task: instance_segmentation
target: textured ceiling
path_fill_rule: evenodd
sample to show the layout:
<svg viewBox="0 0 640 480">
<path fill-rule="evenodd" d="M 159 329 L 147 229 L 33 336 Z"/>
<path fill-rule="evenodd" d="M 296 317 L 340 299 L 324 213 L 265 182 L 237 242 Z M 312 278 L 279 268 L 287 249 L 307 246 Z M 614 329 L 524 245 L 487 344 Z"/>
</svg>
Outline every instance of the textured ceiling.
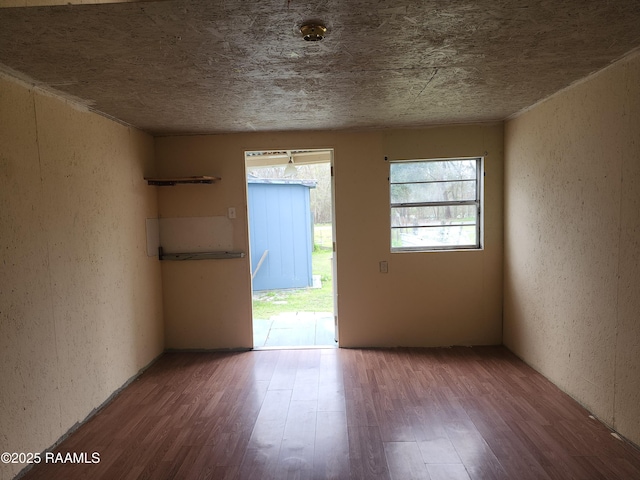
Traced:
<svg viewBox="0 0 640 480">
<path fill-rule="evenodd" d="M 640 0 L 549 0 L 313 1 L 168 0 L 155 2 L 0 9 L 0 68 L 80 100 L 92 109 L 154 134 L 204 133 L 317 129 L 355 129 L 501 120 L 602 67 L 640 45 Z M 330 31 L 322 42 L 303 42 L 298 32 L 299 25 L 309 19 L 322 19 Z"/>
</svg>

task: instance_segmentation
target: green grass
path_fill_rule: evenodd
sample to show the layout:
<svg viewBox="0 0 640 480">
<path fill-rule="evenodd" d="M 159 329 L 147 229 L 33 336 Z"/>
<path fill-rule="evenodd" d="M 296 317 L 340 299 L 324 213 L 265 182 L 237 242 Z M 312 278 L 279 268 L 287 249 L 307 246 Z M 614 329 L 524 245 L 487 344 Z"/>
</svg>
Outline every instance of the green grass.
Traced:
<svg viewBox="0 0 640 480">
<path fill-rule="evenodd" d="M 332 253 L 331 225 L 327 224 L 315 225 L 314 237 L 315 241 L 314 250 L 312 254 L 312 275 L 320 275 L 323 288 L 312 288 L 262 291 L 254 293 L 253 306 L 253 317 L 266 319 L 284 312 L 333 312 Z"/>
</svg>

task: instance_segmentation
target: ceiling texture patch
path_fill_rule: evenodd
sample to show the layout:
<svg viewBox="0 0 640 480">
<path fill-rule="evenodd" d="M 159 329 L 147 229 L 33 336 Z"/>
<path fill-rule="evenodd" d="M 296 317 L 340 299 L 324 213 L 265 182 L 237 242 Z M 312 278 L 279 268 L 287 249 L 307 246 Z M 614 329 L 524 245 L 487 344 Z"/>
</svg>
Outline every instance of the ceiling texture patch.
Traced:
<svg viewBox="0 0 640 480">
<path fill-rule="evenodd" d="M 80 99 L 89 108 L 155 135 L 228 132 L 415 127 L 438 124 L 499 121 L 527 107 L 608 64 L 640 46 L 640 1 L 566 0 L 562 2 L 510 0 L 408 1 L 374 1 L 370 0 L 302 2 L 275 0 L 252 2 L 233 0 L 167 0 L 163 1 L 0 9 L 0 69 L 69 98 Z M 303 41 L 301 27 L 311 24 L 324 28 L 322 41 Z"/>
</svg>

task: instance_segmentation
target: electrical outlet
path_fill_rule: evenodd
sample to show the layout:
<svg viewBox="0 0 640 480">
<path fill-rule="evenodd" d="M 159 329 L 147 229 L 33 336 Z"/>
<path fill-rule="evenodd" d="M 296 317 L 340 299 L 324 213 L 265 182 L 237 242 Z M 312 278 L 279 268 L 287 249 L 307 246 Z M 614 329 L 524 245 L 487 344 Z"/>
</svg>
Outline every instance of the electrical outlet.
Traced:
<svg viewBox="0 0 640 480">
<path fill-rule="evenodd" d="M 231 219 L 235 219 L 236 217 L 236 211 L 235 207 L 229 207 L 228 210 L 228 218 Z"/>
<path fill-rule="evenodd" d="M 388 273 L 388 262 L 386 261 L 380 261 L 379 263 L 379 267 L 380 273 Z"/>
</svg>

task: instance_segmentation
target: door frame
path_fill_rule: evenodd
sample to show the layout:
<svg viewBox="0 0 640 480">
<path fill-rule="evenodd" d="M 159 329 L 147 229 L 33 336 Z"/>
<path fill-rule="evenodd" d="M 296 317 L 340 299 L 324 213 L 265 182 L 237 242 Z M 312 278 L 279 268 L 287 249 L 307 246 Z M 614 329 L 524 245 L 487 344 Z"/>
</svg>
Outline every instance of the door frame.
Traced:
<svg viewBox="0 0 640 480">
<path fill-rule="evenodd" d="M 250 213 L 249 203 L 248 180 L 247 174 L 249 165 L 248 159 L 251 155 L 268 152 L 272 154 L 267 162 L 275 160 L 275 163 L 264 163 L 257 161 L 255 166 L 271 166 L 286 165 L 291 154 L 309 154 L 310 158 L 313 153 L 328 154 L 328 161 L 310 161 L 298 160 L 298 165 L 328 163 L 330 171 L 331 224 L 332 238 L 332 287 L 334 330 L 334 339 L 339 347 L 338 293 L 337 284 L 337 257 L 336 224 L 335 187 L 334 148 L 301 148 L 280 150 L 268 149 L 258 149 L 244 150 L 244 171 L 247 212 L 247 225 L 250 286 L 249 292 L 251 304 L 251 321 L 252 343 L 254 330 L 253 313 L 253 281 L 251 268 L 252 262 L 252 256 L 255 252 L 251 251 Z"/>
</svg>

